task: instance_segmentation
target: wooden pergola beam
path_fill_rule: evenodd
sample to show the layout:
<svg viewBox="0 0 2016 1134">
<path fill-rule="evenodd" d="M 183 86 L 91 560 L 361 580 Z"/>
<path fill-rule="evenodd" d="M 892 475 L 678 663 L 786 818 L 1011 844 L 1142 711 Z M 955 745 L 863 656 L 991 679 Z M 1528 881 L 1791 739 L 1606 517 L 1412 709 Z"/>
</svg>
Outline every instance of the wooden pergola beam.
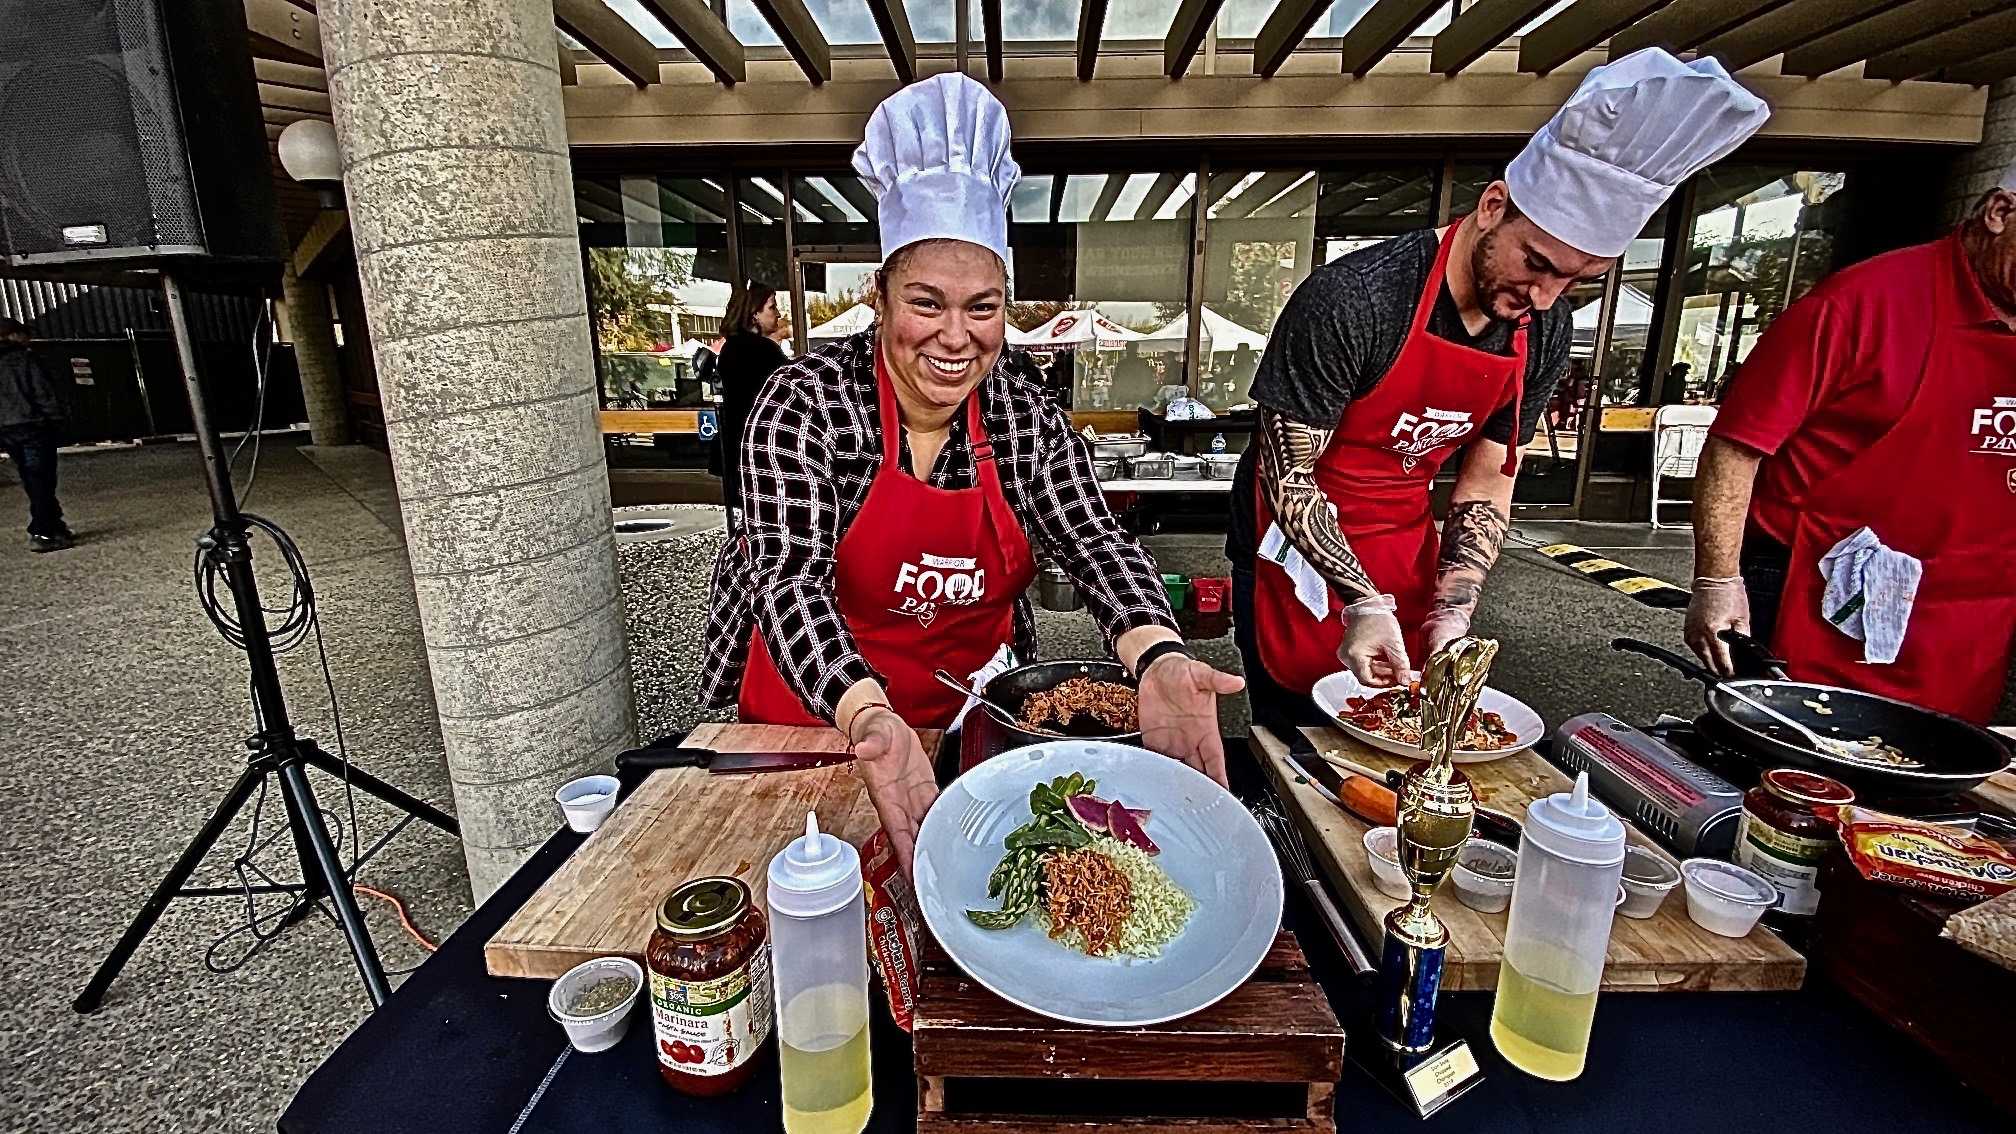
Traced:
<svg viewBox="0 0 2016 1134">
<path fill-rule="evenodd" d="M 569 46 L 565 37 L 558 29 L 556 23 L 555 36 L 556 62 L 560 79 L 563 86 L 578 85 L 578 70 L 573 48 Z"/>
<path fill-rule="evenodd" d="M 1183 175 L 1171 172 L 1165 172 L 1158 176 L 1142 199 L 1134 214 L 1134 220 L 1152 220 L 1181 184 Z"/>
<path fill-rule="evenodd" d="M 325 116 L 331 113 L 330 95 L 323 92 L 275 85 L 262 82 L 257 85 L 261 106 L 306 111 Z"/>
<path fill-rule="evenodd" d="M 1691 50 L 1712 37 L 1783 5 L 1787 0 L 1674 0 L 1669 5 L 1613 35 L 1610 41 L 1608 58 L 1615 60 L 1645 47 L 1659 46 L 1676 53 Z"/>
<path fill-rule="evenodd" d="M 1077 77 L 1081 81 L 1089 81 L 1094 77 L 1109 0 L 1081 0 L 1075 48 Z"/>
<path fill-rule="evenodd" d="M 1129 179 L 1129 175 L 1122 173 L 1107 174 L 1100 193 L 1089 217 L 1091 222 L 1102 222 L 1107 219 Z"/>
<path fill-rule="evenodd" d="M 746 80 L 745 48 L 718 15 L 701 0 L 637 0 L 641 5 L 676 35 L 681 43 L 723 83 L 738 83 Z"/>
<path fill-rule="evenodd" d="M 1182 0 L 1175 15 L 1165 42 L 1165 74 L 1172 79 L 1180 79 L 1201 47 L 1217 17 L 1224 0 Z"/>
<path fill-rule="evenodd" d="M 1433 41 L 1431 55 L 1431 71 L 1447 75 L 1454 75 L 1508 38 L 1512 32 L 1549 6 L 1553 0 L 1480 0 L 1467 6 Z"/>
<path fill-rule="evenodd" d="M 1994 83 L 2007 78 L 2016 77 L 2016 45 L 1981 56 L 1962 64 L 1946 68 L 1938 78 L 1946 81 L 1980 86 Z"/>
<path fill-rule="evenodd" d="M 1382 59 L 1396 47 L 1438 7 L 1443 6 L 1445 0 L 1376 0 L 1374 6 L 1364 12 L 1345 34 L 1342 47 L 1342 70 L 1361 79 Z"/>
<path fill-rule="evenodd" d="M 814 86 L 821 85 L 832 77 L 831 51 L 829 43 L 802 0 L 753 0 L 754 5 Z"/>
<path fill-rule="evenodd" d="M 657 48 L 600 0 L 553 0 L 555 22 L 558 27 L 641 89 L 659 81 L 659 60 Z"/>
<path fill-rule="evenodd" d="M 915 38 L 902 0 L 866 0 L 900 82 L 907 85 L 917 80 L 917 48 Z"/>
<path fill-rule="evenodd" d="M 1700 53 L 1716 57 L 1731 71 L 1743 69 L 1802 45 L 1888 7 L 1896 0 L 1792 0 L 1785 4 L 1715 36 L 1700 45 Z"/>
<path fill-rule="evenodd" d="M 1897 49 L 1871 57 L 1864 65 L 1864 78 L 1901 81 L 1927 76 L 1943 68 L 1968 62 L 1986 53 L 2016 42 L 2016 7 L 1969 21 Z"/>
<path fill-rule="evenodd" d="M 1272 77 L 1306 36 L 1314 23 L 1329 7 L 1329 0 L 1279 0 L 1254 40 L 1254 73 L 1262 77 Z"/>
<path fill-rule="evenodd" d="M 1266 173 L 1252 183 L 1236 198 L 1223 204 L 1214 215 L 1214 220 L 1232 220 L 1246 218 L 1308 174 L 1306 170 L 1277 170 Z"/>
<path fill-rule="evenodd" d="M 1519 69 L 1524 72 L 1547 75 L 1657 7 L 1664 0 L 1579 0 L 1521 38 Z"/>
<path fill-rule="evenodd" d="M 1005 72 L 1003 43 L 1002 0 L 981 0 L 981 9 L 987 73 L 989 82 L 998 84 L 1003 81 Z"/>
<path fill-rule="evenodd" d="M 1862 19 L 1785 53 L 1782 70 L 1785 74 L 1815 77 L 1905 46 L 1976 17 L 2007 7 L 2007 0 L 1906 0 L 1892 3 Z"/>
<path fill-rule="evenodd" d="M 322 58 L 318 18 L 314 13 L 283 0 L 244 0 L 247 27 L 251 35 L 254 56 L 305 66 L 319 66 Z"/>
</svg>

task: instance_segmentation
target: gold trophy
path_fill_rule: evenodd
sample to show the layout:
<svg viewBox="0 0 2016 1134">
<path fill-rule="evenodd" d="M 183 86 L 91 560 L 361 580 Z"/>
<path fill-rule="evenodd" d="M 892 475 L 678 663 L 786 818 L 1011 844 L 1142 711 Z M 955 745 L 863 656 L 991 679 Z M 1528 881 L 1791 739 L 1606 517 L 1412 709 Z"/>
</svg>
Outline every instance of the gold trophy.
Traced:
<svg viewBox="0 0 2016 1134">
<path fill-rule="evenodd" d="M 1412 891 L 1409 901 L 1386 916 L 1375 1012 L 1378 1035 L 1394 1052 L 1410 1055 L 1428 1052 L 1434 1045 L 1434 1010 L 1449 935 L 1446 927 L 1430 907 L 1431 897 L 1452 868 L 1472 829 L 1475 811 L 1474 787 L 1452 761 L 1468 718 L 1477 703 L 1498 648 L 1497 641 L 1463 637 L 1428 658 L 1422 677 L 1422 748 L 1428 759 L 1408 772 L 1398 793 L 1398 858 Z"/>
</svg>

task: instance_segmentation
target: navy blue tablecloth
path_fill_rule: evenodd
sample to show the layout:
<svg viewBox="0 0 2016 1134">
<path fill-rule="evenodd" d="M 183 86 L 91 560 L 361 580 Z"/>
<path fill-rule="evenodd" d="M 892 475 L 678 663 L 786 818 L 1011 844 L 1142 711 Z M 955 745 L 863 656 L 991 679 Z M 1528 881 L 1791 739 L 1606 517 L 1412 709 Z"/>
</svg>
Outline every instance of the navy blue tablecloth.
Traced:
<svg viewBox="0 0 2016 1134">
<path fill-rule="evenodd" d="M 2011 1125 L 1921 1051 L 1843 995 L 1824 986 L 1793 993 L 1613 993 L 1600 998 L 1588 1068 L 1570 1084 L 1545 1082 L 1512 1070 L 1498 1058 L 1487 1035 L 1490 993 L 1449 994 L 1442 1001 L 1444 1030 L 1468 1038 L 1487 1074 L 1485 1083 L 1424 1123 L 1359 1069 L 1348 1066 L 1336 1093 L 1338 1129 L 1528 1134 L 1641 1130 L 1719 1134 L 1745 1129 L 1832 1134 L 1863 1130 L 2006 1131 Z M 307 1079 L 279 1121 L 285 1134 L 413 1130 L 436 1134 L 604 1134 L 619 1131 L 739 1134 L 782 1129 L 773 1044 L 746 1089 L 725 1098 L 699 1101 L 673 1092 L 658 1077 L 648 1014 L 637 1013 L 624 1042 L 607 1053 L 574 1054 L 544 1008 L 548 982 L 488 977 L 482 946 L 579 844 L 582 837 L 563 830 L 477 911 Z M 907 1036 L 886 1016 L 878 989 L 871 1041 L 875 1072 L 872 1132 L 912 1131 L 916 1091 Z M 1351 1019 L 1359 987 L 1319 928 L 1297 933 L 1341 1017 Z M 1314 927 L 1299 898 L 1291 896 L 1286 923 Z"/>
</svg>

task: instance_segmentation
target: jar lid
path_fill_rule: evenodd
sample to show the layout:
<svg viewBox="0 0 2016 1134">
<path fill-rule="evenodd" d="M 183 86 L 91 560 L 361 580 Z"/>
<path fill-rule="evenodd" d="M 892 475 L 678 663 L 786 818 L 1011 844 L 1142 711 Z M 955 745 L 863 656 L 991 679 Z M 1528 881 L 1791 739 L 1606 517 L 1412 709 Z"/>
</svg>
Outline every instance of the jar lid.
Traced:
<svg viewBox="0 0 2016 1134">
<path fill-rule="evenodd" d="M 1781 768 L 1767 771 L 1762 774 L 1761 783 L 1769 794 L 1793 803 L 1805 805 L 1844 805 L 1855 802 L 1856 793 L 1842 782 L 1820 774 L 1801 769 Z"/>
<path fill-rule="evenodd" d="M 751 896 L 748 886 L 734 877 L 707 877 L 686 882 L 669 893 L 659 907 L 657 917 L 659 928 L 678 939 L 692 941 L 716 936 L 733 926 L 750 906 Z"/>
</svg>

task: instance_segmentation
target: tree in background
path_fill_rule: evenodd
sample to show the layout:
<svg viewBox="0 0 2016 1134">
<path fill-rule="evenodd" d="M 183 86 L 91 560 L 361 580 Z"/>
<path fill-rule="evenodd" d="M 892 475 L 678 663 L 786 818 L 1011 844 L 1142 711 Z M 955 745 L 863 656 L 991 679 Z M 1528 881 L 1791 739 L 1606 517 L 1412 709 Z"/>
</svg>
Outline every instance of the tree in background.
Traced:
<svg viewBox="0 0 2016 1134">
<path fill-rule="evenodd" d="M 1061 312 L 1071 307 L 1071 304 L 1059 301 L 1019 301 L 1008 304 L 1008 322 L 1018 330 L 1026 332 L 1044 325 Z"/>
<path fill-rule="evenodd" d="M 692 283 L 694 252 L 674 249 L 644 248 L 590 248 L 587 262 L 596 336 L 603 351 L 648 351 L 671 338 L 670 326 L 682 306 L 677 292 Z M 672 315 L 651 310 L 651 303 L 673 307 Z"/>
<path fill-rule="evenodd" d="M 872 306 L 873 290 L 872 283 L 865 283 L 857 290 L 842 290 L 830 293 L 811 293 L 806 296 L 806 316 L 809 329 L 816 328 L 832 320 L 858 304 L 868 304 Z"/>
</svg>

